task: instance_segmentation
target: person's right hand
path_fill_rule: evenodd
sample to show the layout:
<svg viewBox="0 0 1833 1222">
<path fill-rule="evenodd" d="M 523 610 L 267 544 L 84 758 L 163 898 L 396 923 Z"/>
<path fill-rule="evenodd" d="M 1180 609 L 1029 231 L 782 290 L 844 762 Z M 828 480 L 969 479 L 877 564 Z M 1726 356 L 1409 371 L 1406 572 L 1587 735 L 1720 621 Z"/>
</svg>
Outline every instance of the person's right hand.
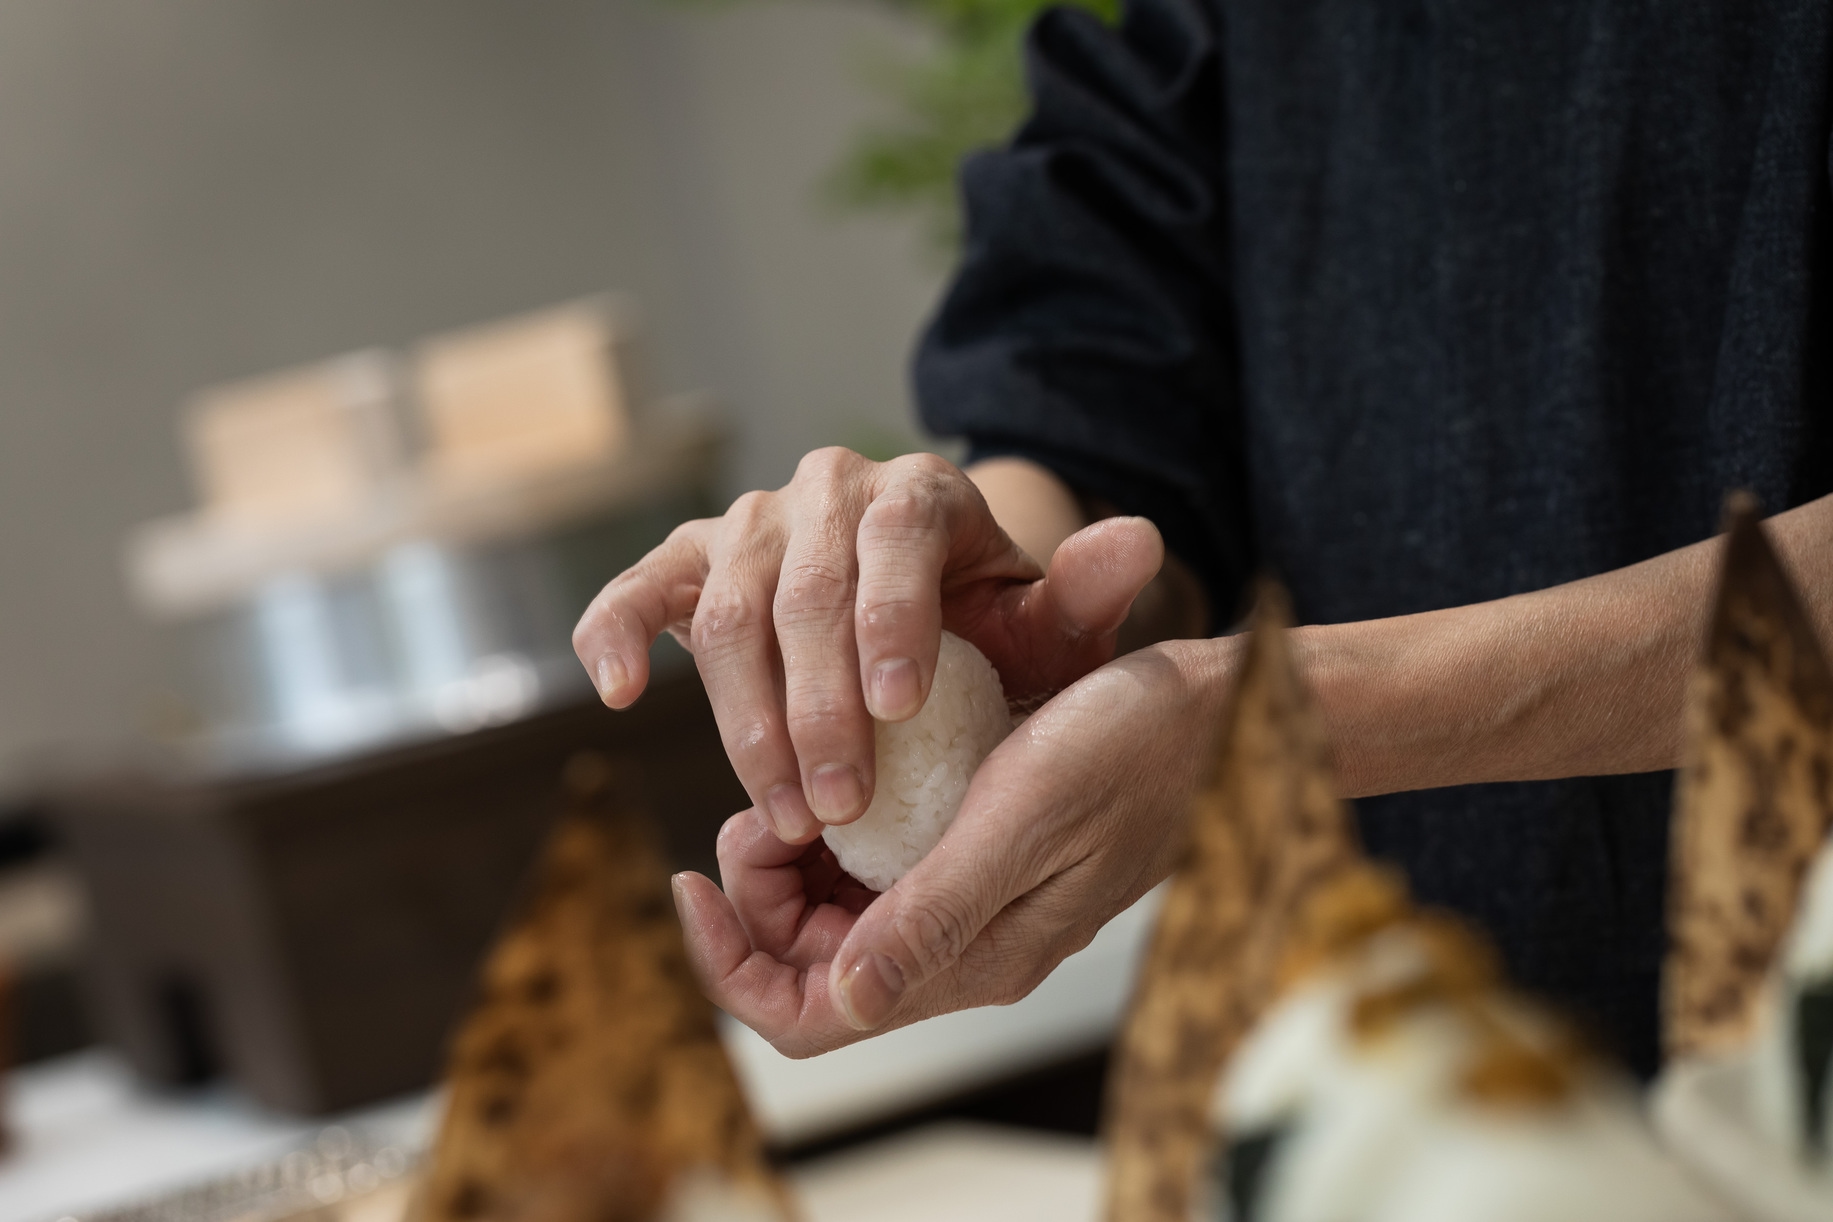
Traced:
<svg viewBox="0 0 1833 1222">
<path fill-rule="evenodd" d="M 875 785 L 873 717 L 899 721 L 917 713 L 928 696 L 943 626 L 975 644 L 997 668 L 1009 700 L 1025 702 L 1048 696 L 1106 662 L 1133 599 L 1159 569 L 1164 551 L 1156 528 L 1142 518 L 1107 518 L 1071 536 L 1058 547 L 1047 574 L 998 527 L 977 487 L 955 466 L 926 453 L 877 464 L 842 448 L 809 453 L 786 488 L 743 495 L 722 517 L 689 522 L 597 595 L 574 632 L 574 646 L 608 706 L 627 708 L 648 683 L 648 647 L 667 630 L 695 654 L 728 755 L 749 796 L 784 841 L 798 845 L 863 814 Z"/>
</svg>

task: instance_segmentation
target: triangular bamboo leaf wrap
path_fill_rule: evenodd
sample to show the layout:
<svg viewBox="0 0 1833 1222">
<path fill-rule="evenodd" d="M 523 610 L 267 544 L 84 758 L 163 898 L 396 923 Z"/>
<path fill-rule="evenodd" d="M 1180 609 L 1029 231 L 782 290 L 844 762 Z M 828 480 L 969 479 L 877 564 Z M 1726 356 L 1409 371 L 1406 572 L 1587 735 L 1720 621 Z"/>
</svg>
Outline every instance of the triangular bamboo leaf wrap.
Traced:
<svg viewBox="0 0 1833 1222">
<path fill-rule="evenodd" d="M 1742 1045 L 1751 1035 L 1760 988 L 1790 926 L 1805 871 L 1833 823 L 1833 675 L 1788 576 L 1766 538 L 1751 498 L 1733 497 L 1721 580 L 1702 665 L 1691 683 L 1686 761 L 1677 784 L 1669 888 L 1670 947 L 1663 980 L 1663 1034 L 1668 1055 L 1723 1052 Z"/>
<path fill-rule="evenodd" d="M 1213 1139 L 1209 1111 L 1221 1069 L 1274 992 L 1283 930 L 1300 903 L 1321 884 L 1362 859 L 1345 807 L 1335 794 L 1328 745 L 1295 664 L 1285 631 L 1291 619 L 1285 592 L 1267 582 L 1260 591 L 1253 633 L 1220 734 L 1214 776 L 1192 805 L 1185 856 L 1171 881 L 1119 1042 L 1104 1127 L 1110 1161 L 1107 1208 L 1109 1222 L 1188 1222 L 1195 1186 Z"/>
<path fill-rule="evenodd" d="M 485 960 L 477 1003 L 455 1038 L 448 1074 L 449 1100 L 414 1216 L 418 1222 L 569 1222 L 575 1219 L 645 1221 L 660 1216 L 683 1176 L 708 1175 L 788 1214 L 782 1189 L 762 1156 L 762 1141 L 715 1029 L 714 1012 L 691 977 L 664 867 L 649 825 L 617 798 L 612 767 L 600 757 L 585 754 L 568 765 L 574 804 L 547 841 L 526 900 Z"/>
</svg>

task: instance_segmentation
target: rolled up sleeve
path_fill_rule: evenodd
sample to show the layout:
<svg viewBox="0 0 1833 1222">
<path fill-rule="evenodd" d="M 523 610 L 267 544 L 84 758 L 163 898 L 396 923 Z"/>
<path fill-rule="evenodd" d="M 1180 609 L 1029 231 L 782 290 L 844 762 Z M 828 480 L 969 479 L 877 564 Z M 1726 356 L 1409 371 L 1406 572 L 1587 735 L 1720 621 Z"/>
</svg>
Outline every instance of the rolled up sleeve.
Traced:
<svg viewBox="0 0 1833 1222">
<path fill-rule="evenodd" d="M 1050 467 L 1080 492 L 1156 521 L 1169 545 L 1203 580 L 1220 621 L 1238 605 L 1251 565 L 1233 317 L 1230 309 L 1223 108 L 1215 14 L 1198 0 L 1134 0 L 1117 30 L 1078 10 L 1051 9 L 1035 24 L 1026 53 L 1035 111 L 1008 147 L 972 157 L 963 170 L 967 236 L 961 269 L 918 348 L 913 374 L 923 420 L 935 433 L 967 437 L 973 457 L 1022 456 Z"/>
</svg>

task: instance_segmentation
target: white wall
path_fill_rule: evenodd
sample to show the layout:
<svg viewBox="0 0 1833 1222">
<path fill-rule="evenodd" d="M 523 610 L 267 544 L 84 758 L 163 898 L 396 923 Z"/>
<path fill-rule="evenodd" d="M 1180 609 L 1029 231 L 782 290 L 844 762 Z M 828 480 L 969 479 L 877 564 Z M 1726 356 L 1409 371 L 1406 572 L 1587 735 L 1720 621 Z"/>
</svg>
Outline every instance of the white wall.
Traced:
<svg viewBox="0 0 1833 1222">
<path fill-rule="evenodd" d="M 781 482 L 807 447 L 908 429 L 904 369 L 908 345 L 937 287 L 916 235 L 900 223 L 833 216 L 817 186 L 850 131 L 875 108 L 856 71 L 871 49 L 915 37 L 865 0 L 600 0 L 7 0 L 0 4 L 0 785 L 50 746 L 103 743 L 140 733 L 172 702 L 175 660 L 166 637 L 130 612 L 118 574 L 119 541 L 131 523 L 190 504 L 171 423 L 175 406 L 193 387 L 374 343 L 392 343 L 604 287 L 633 291 L 652 317 L 658 380 L 669 388 L 713 386 L 733 405 L 741 436 L 730 489 Z"/>
</svg>

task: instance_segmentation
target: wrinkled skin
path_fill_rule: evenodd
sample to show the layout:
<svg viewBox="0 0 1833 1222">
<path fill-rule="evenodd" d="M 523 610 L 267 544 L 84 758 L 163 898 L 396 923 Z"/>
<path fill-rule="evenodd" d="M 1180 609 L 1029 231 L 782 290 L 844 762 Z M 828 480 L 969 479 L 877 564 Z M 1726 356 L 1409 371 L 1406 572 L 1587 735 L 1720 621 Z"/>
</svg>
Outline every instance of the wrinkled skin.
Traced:
<svg viewBox="0 0 1833 1222">
<path fill-rule="evenodd" d="M 1180 645 L 1146 649 L 1097 670 L 1047 703 L 992 753 L 975 777 L 960 813 L 937 848 L 881 897 L 842 874 L 825 845 L 787 846 L 753 808 L 734 816 L 721 832 L 719 858 L 726 894 L 697 873 L 677 876 L 675 888 L 695 969 L 713 1000 L 790 1056 L 812 1055 L 854 1041 L 871 1031 L 970 1006 L 1011 1003 L 1029 993 L 1064 957 L 1086 945 L 1102 925 L 1166 875 L 1174 863 L 1178 829 L 1214 729 L 1214 700 L 1187 675 Z"/>
<path fill-rule="evenodd" d="M 667 630 L 693 652 L 734 768 L 754 803 L 723 829 L 718 852 L 726 892 L 698 874 L 675 879 L 690 955 L 712 999 L 791 1055 L 812 1055 L 876 1029 L 963 1007 L 1016 1000 L 1169 870 L 1175 833 L 1215 716 L 1217 653 L 1169 644 L 1108 664 L 1128 607 L 1163 562 L 1163 542 L 1143 518 L 1111 518 L 1076 532 L 1055 549 L 1047 573 L 1003 532 L 974 483 L 944 460 L 922 454 L 879 465 L 840 449 L 809 454 L 785 489 L 742 496 L 723 517 L 688 523 L 598 595 L 575 631 L 575 646 L 609 706 L 628 707 L 647 684 L 649 644 Z M 856 820 L 869 803 L 874 782 L 872 717 L 901 721 L 921 708 L 933 677 L 943 627 L 974 643 L 998 669 L 1010 701 L 1039 708 L 980 768 L 955 822 L 935 852 L 881 897 L 842 873 L 818 839 L 823 826 Z"/>
</svg>

